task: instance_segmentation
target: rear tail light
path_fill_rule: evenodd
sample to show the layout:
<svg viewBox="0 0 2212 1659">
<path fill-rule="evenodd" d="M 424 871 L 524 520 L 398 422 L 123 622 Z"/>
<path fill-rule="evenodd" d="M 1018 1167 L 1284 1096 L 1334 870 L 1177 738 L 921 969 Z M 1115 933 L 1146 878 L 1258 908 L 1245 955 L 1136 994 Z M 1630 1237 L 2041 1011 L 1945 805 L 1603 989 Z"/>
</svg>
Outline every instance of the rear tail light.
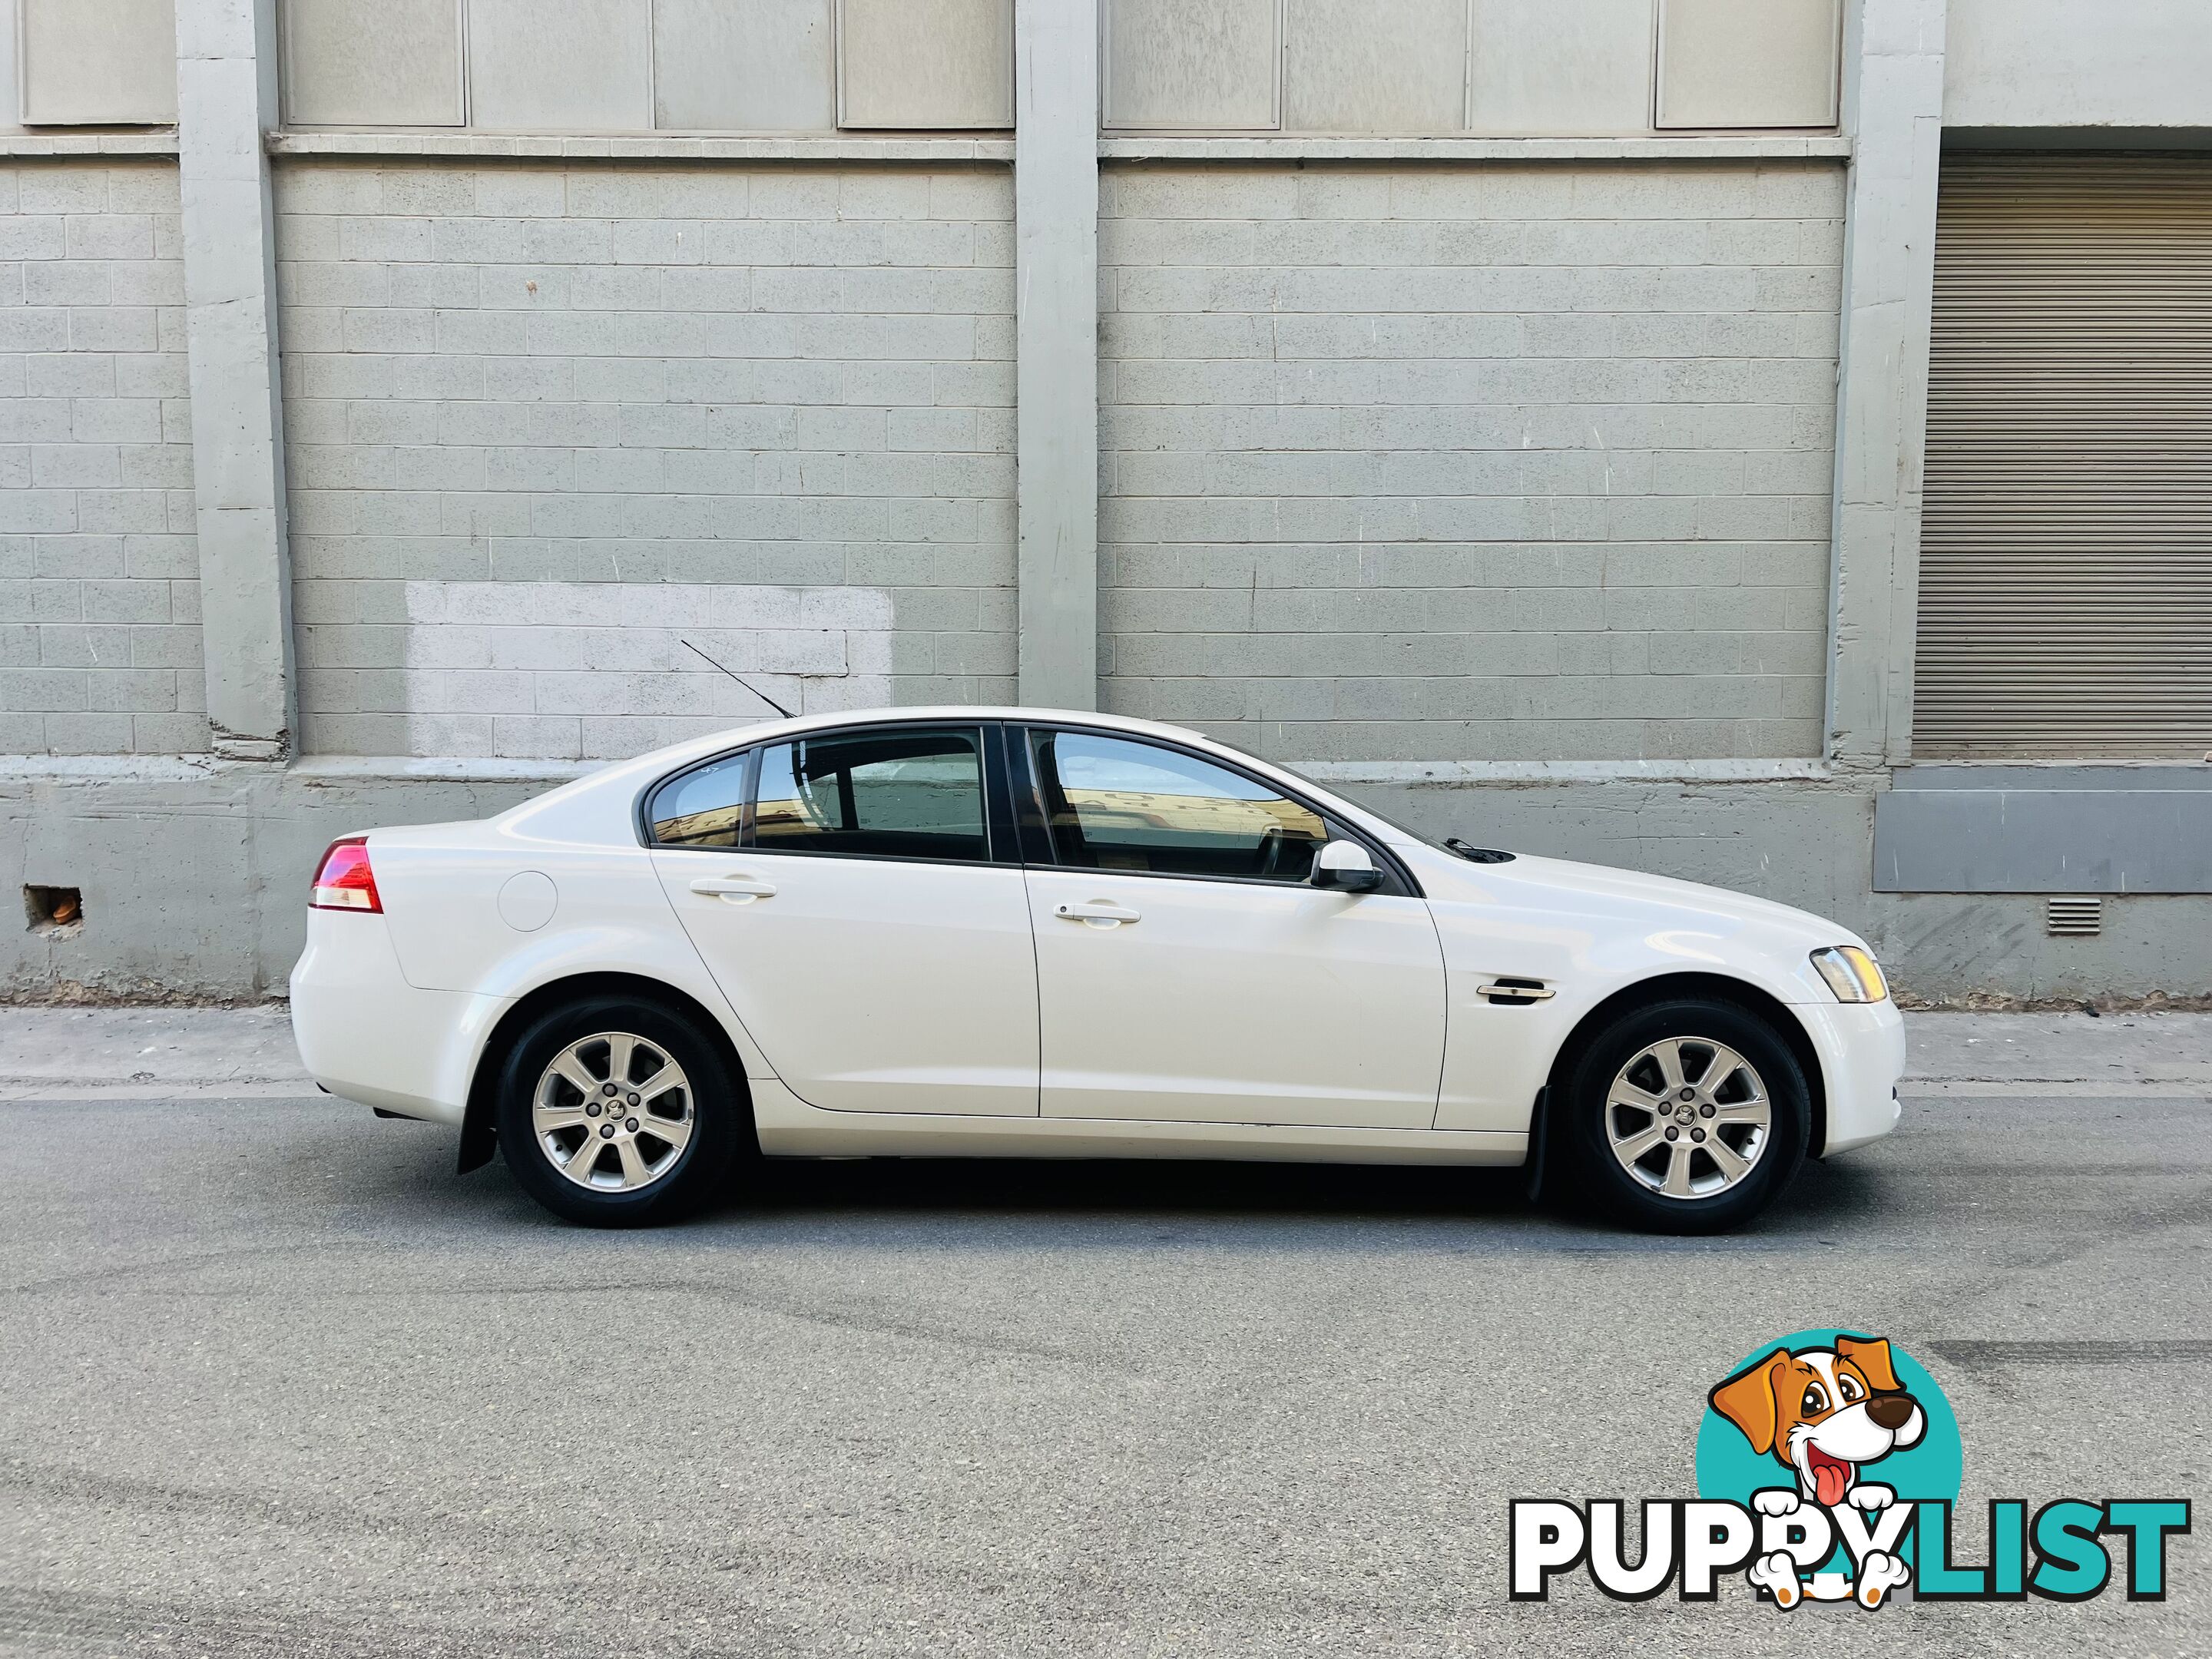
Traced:
<svg viewBox="0 0 2212 1659">
<path fill-rule="evenodd" d="M 327 849 L 314 876 L 310 901 L 311 908 L 353 910 L 381 913 L 382 908 L 364 836 L 355 836 L 337 841 Z"/>
</svg>

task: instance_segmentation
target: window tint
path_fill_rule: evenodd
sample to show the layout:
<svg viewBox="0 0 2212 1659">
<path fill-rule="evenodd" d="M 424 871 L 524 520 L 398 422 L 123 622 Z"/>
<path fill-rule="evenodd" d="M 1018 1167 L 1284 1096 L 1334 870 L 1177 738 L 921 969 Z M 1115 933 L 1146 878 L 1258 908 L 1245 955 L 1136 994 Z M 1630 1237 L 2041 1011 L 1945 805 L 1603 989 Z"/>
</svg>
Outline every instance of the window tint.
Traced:
<svg viewBox="0 0 2212 1659">
<path fill-rule="evenodd" d="M 1062 864 L 1081 867 L 1188 875 L 1304 881 L 1328 832 L 1321 816 L 1272 788 L 1221 766 L 1143 742 L 1076 732 L 1033 733 L 1036 766 L 1056 855 Z"/>
<path fill-rule="evenodd" d="M 662 844 L 707 848 L 738 846 L 748 754 L 740 753 L 684 775 L 662 786 L 653 797 L 648 812 L 653 840 Z"/>
<path fill-rule="evenodd" d="M 987 860 L 979 732 L 971 728 L 950 731 L 884 731 L 840 733 L 769 746 L 762 751 L 751 844 L 763 849 L 948 860 Z"/>
</svg>

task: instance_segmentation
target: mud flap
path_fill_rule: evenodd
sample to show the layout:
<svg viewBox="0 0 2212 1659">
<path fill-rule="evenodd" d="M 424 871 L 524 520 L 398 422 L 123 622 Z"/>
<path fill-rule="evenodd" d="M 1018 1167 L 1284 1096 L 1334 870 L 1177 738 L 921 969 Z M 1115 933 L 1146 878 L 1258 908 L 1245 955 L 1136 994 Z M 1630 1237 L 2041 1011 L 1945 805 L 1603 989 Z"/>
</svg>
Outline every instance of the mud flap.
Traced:
<svg viewBox="0 0 2212 1659">
<path fill-rule="evenodd" d="M 1538 1091 L 1532 1113 L 1528 1156 L 1523 1166 L 1523 1192 L 1528 1200 L 1533 1204 L 1542 1201 L 1547 1133 L 1549 1085 Z"/>
<path fill-rule="evenodd" d="M 489 1163 L 496 1151 L 496 1133 L 487 1104 L 472 1101 L 465 1116 L 461 1132 L 456 1169 L 456 1175 L 465 1175 Z"/>
</svg>

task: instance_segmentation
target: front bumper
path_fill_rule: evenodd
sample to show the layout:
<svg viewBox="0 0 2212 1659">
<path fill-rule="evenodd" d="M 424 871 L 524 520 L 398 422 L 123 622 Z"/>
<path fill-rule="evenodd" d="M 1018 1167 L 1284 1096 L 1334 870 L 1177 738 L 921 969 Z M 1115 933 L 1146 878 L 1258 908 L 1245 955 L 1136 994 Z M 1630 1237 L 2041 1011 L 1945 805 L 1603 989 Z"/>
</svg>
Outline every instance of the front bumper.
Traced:
<svg viewBox="0 0 2212 1659">
<path fill-rule="evenodd" d="M 1897 1091 L 1907 1058 L 1903 1022 L 1893 1000 L 1869 1005 L 1800 1004 L 1794 1010 L 1804 1021 L 1822 1063 L 1826 1087 L 1826 1133 L 1817 1155 L 1829 1157 L 1862 1146 L 1892 1132 L 1902 1113 Z"/>
<path fill-rule="evenodd" d="M 494 1024 L 512 1000 L 466 992 L 421 989 L 406 983 L 382 915 L 311 909 L 306 949 L 290 978 L 291 1019 L 302 1061 L 319 1084 L 333 1095 L 413 1118 L 457 1124 L 463 1121 L 474 1066 Z"/>
</svg>

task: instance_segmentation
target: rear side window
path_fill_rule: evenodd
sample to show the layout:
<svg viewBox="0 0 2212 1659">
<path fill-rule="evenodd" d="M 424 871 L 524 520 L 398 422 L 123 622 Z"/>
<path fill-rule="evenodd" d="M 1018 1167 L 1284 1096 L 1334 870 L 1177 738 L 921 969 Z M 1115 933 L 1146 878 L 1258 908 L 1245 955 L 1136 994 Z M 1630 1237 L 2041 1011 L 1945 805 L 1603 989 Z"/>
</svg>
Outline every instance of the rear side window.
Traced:
<svg viewBox="0 0 2212 1659">
<path fill-rule="evenodd" d="M 884 857 L 984 861 L 990 856 L 984 826 L 984 791 L 980 734 L 974 727 L 941 730 L 903 729 L 836 733 L 767 747 L 762 750 L 750 845 L 763 849 Z"/>
<path fill-rule="evenodd" d="M 1179 875 L 1304 882 L 1329 832 L 1320 814 L 1266 784 L 1188 754 L 1133 739 L 1064 730 L 1033 732 L 1036 767 L 1056 857 L 1063 866 Z"/>
<path fill-rule="evenodd" d="M 680 847 L 732 848 L 739 845 L 749 753 L 739 753 L 683 775 L 663 785 L 654 794 L 648 813 L 653 841 L 660 844 Z"/>
</svg>

